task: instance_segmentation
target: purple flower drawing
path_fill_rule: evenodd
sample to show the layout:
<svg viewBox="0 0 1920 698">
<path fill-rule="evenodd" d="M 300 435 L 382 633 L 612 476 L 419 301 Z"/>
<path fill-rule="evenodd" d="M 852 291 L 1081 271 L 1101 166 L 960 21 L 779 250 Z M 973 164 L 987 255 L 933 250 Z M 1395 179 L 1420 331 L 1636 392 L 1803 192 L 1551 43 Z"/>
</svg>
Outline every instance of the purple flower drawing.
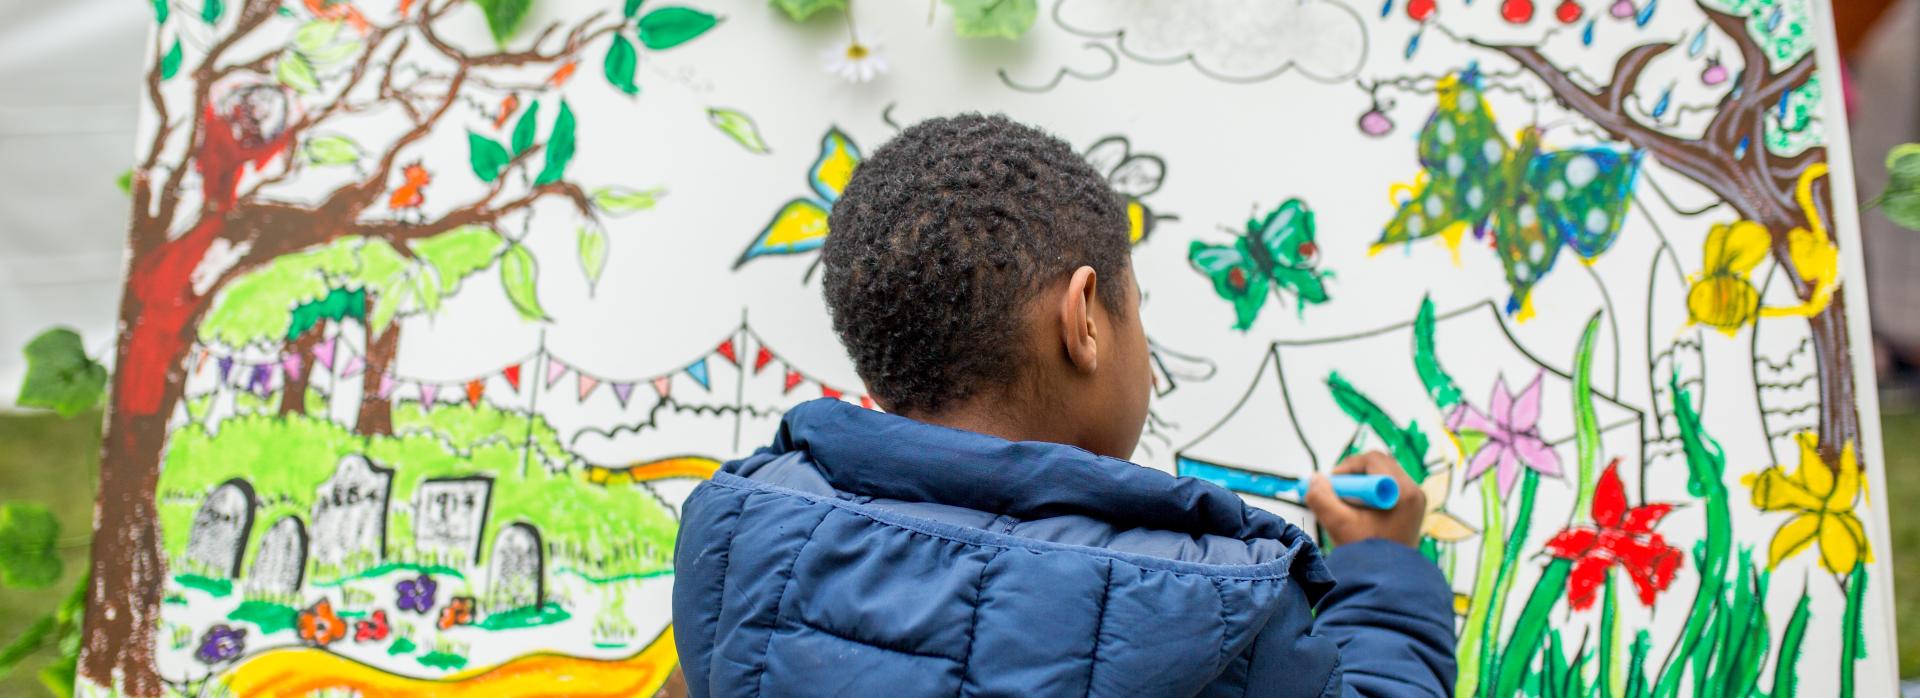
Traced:
<svg viewBox="0 0 1920 698">
<path fill-rule="evenodd" d="M 206 631 L 193 656 L 201 662 L 210 665 L 234 659 L 244 651 L 244 643 L 246 632 L 245 628 L 236 628 L 223 624 L 216 624 Z"/>
<path fill-rule="evenodd" d="M 1467 404 L 1461 404 L 1449 418 L 1447 427 L 1456 433 L 1477 432 L 1485 435 L 1485 441 L 1471 457 L 1466 473 L 1467 480 L 1476 479 L 1493 468 L 1502 497 L 1509 495 L 1524 466 L 1545 475 L 1559 476 L 1562 472 L 1559 456 L 1542 438 L 1538 424 L 1541 414 L 1542 372 L 1519 394 L 1510 393 L 1502 377 L 1498 380 L 1490 399 L 1490 413 L 1483 413 Z"/>
<path fill-rule="evenodd" d="M 398 607 L 403 610 L 407 610 L 422 614 L 428 614 L 434 606 L 437 583 L 423 573 L 417 578 L 400 581 L 396 586 Z"/>
</svg>

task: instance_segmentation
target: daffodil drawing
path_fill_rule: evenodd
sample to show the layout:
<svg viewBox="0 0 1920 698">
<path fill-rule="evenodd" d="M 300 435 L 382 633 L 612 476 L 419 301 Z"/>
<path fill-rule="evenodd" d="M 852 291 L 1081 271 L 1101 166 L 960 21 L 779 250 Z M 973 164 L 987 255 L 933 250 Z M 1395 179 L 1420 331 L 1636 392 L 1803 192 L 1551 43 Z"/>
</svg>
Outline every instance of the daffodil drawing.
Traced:
<svg viewBox="0 0 1920 698">
<path fill-rule="evenodd" d="M 1463 441 L 1477 444 L 1467 466 L 1466 478 L 1473 481 L 1493 469 L 1502 498 L 1509 495 L 1524 466 L 1547 476 L 1559 476 L 1562 472 L 1559 456 L 1541 435 L 1538 424 L 1540 418 L 1543 371 L 1520 393 L 1514 394 L 1507 387 L 1503 378 L 1499 379 L 1490 397 L 1490 412 L 1484 413 L 1465 403 L 1459 405 L 1448 420 L 1447 428 L 1460 435 Z"/>
<path fill-rule="evenodd" d="M 1769 568 L 1774 567 L 1818 544 L 1821 566 L 1835 574 L 1850 574 L 1860 563 L 1872 561 L 1868 535 L 1854 508 L 1861 497 L 1862 475 L 1854 445 L 1850 441 L 1842 447 L 1837 469 L 1821 457 L 1818 436 L 1810 431 L 1796 435 L 1801 460 L 1791 476 L 1779 465 L 1744 477 L 1742 482 L 1752 488 L 1752 504 L 1764 512 L 1791 512 L 1795 516 L 1776 531 L 1770 545 Z"/>
<path fill-rule="evenodd" d="M 1422 535 L 1432 538 L 1443 543 L 1457 543 L 1468 539 L 1477 534 L 1473 528 L 1457 516 L 1445 509 L 1451 489 L 1453 468 L 1442 468 L 1429 471 L 1425 480 L 1419 485 L 1425 495 L 1426 509 L 1422 527 Z"/>
</svg>

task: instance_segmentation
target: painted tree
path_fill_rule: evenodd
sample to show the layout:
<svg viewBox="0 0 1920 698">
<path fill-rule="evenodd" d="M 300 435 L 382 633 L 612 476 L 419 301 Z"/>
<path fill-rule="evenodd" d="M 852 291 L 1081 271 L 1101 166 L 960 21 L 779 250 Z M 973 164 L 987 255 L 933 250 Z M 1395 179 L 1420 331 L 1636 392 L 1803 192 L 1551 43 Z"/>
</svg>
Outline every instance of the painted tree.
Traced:
<svg viewBox="0 0 1920 698">
<path fill-rule="evenodd" d="M 131 179 L 133 214 L 110 411 L 103 450 L 91 576 L 79 673 L 84 680 L 140 697 L 162 694 L 152 642 L 167 569 L 155 516 L 155 489 L 169 422 L 182 402 L 189 350 L 216 299 L 239 279 L 286 255 L 312 250 L 352 237 L 382 246 L 411 265 L 429 239 L 469 227 L 496 230 L 509 217 L 529 216 L 545 201 L 573 211 L 586 230 L 600 231 L 595 197 L 565 175 L 575 150 L 575 118 L 560 94 L 590 45 L 606 42 L 605 77 L 618 89 L 634 95 L 635 41 L 657 51 L 688 41 L 715 25 L 714 17 L 682 7 L 638 12 L 639 2 L 543 28 L 523 42 L 509 39 L 526 12 L 527 2 L 489 0 L 469 9 L 461 0 L 401 0 L 395 13 L 365 13 L 350 3 L 307 0 L 298 10 L 274 0 L 244 0 L 233 13 L 217 0 L 206 1 L 198 17 L 173 18 L 173 4 L 155 0 L 156 30 L 145 85 L 154 125 Z M 467 128 L 470 168 L 481 184 L 452 205 L 424 205 L 431 170 L 420 162 L 430 134 Z M 390 139 L 356 156 L 353 177 L 312 176 L 310 152 L 339 154 L 338 128 L 373 131 L 362 118 L 399 127 Z M 391 318 L 410 302 L 425 306 L 439 282 L 368 298 L 365 312 L 376 352 L 390 354 L 398 339 Z M 534 259 L 515 241 L 498 254 L 509 297 L 523 314 L 543 317 L 533 292 Z M 555 116 L 546 130 L 529 107 L 514 127 L 511 148 L 478 131 L 502 127 L 523 96 L 544 97 Z M 181 24 L 198 19 L 214 29 L 204 47 L 183 46 Z M 456 27 L 486 21 L 498 45 L 475 48 Z M 583 262 L 596 277 L 606 240 L 582 233 Z M 502 107 L 468 125 L 464 104 L 475 99 Z"/>
</svg>

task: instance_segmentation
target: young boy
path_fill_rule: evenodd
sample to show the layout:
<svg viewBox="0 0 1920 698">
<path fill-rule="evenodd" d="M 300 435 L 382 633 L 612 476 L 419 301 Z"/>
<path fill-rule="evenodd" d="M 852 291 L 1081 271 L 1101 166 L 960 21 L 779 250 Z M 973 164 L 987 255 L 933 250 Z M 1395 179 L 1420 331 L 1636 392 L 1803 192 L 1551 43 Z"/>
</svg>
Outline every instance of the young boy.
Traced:
<svg viewBox="0 0 1920 698">
<path fill-rule="evenodd" d="M 727 466 L 687 499 L 676 552 L 675 637 L 690 695 L 1029 696 L 1440 696 L 1450 694 L 1455 672 L 1451 592 L 1438 570 L 1414 550 L 1424 511 L 1422 494 L 1391 459 L 1376 453 L 1345 461 L 1334 471 L 1377 473 L 1400 479 L 1402 498 L 1391 512 L 1350 507 L 1317 475 L 1307 502 L 1339 548 L 1325 559 L 1307 533 L 1215 486 L 1128 463 L 1146 417 L 1151 383 L 1123 199 L 1063 141 L 999 116 L 964 115 L 930 120 L 905 130 L 859 167 L 833 211 L 823 256 L 825 293 L 835 329 L 884 415 L 831 399 L 805 403 L 788 412 L 771 445 Z"/>
</svg>

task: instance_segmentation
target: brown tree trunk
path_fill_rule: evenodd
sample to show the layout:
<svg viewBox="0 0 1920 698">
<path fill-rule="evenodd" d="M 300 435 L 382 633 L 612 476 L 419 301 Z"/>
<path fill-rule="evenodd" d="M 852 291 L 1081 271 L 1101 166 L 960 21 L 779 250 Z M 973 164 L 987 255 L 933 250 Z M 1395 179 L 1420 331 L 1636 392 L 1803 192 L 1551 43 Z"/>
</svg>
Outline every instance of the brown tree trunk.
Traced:
<svg viewBox="0 0 1920 698">
<path fill-rule="evenodd" d="M 325 322 L 316 322 L 313 326 L 285 346 L 287 352 L 299 357 L 297 369 L 286 376 L 279 413 L 281 415 L 297 414 L 306 415 L 306 394 L 309 388 L 315 360 L 315 349 L 323 335 Z"/>
<path fill-rule="evenodd" d="M 365 436 L 387 436 L 393 433 L 392 420 L 391 395 L 383 395 L 381 389 L 397 350 L 400 334 L 400 321 L 395 317 L 384 331 L 375 334 L 371 324 L 367 326 L 367 354 L 362 386 L 362 395 L 354 433 Z M 376 301 L 375 294 L 369 291 L 365 301 L 367 310 L 363 317 L 372 318 L 372 307 Z"/>
</svg>

